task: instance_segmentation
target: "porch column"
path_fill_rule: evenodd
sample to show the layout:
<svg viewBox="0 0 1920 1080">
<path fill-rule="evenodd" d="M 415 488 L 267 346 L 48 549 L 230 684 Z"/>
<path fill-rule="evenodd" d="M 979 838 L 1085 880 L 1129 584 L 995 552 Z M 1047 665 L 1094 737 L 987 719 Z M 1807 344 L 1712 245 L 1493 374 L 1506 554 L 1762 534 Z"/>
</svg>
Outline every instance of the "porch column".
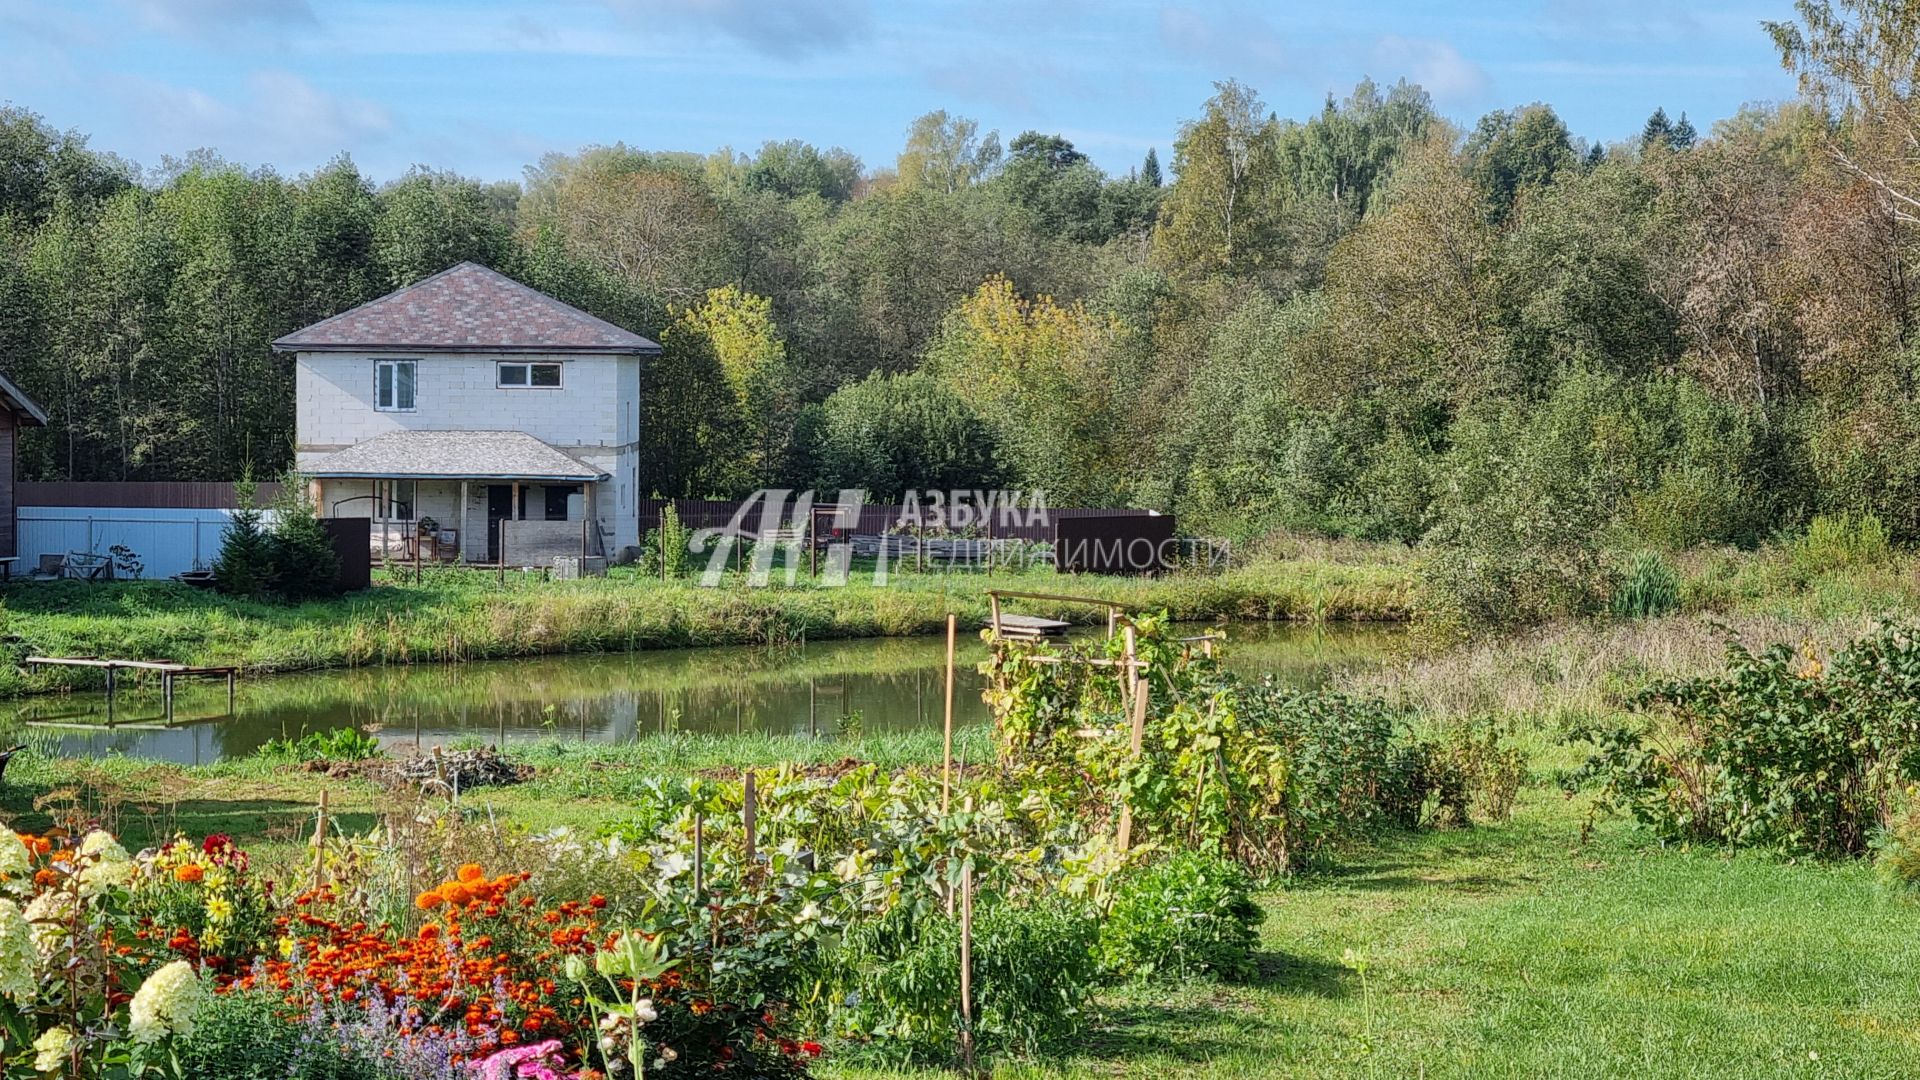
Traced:
<svg viewBox="0 0 1920 1080">
<path fill-rule="evenodd" d="M 588 481 L 583 484 L 583 502 L 586 525 L 590 532 L 591 540 L 588 551 L 582 554 L 598 554 L 600 547 L 600 535 L 598 530 L 596 489 L 598 482 Z"/>
<path fill-rule="evenodd" d="M 469 518 L 469 480 L 462 479 L 459 486 L 459 549 L 458 554 L 462 562 L 467 560 L 467 547 L 470 541 L 470 535 L 468 530 Z"/>
<path fill-rule="evenodd" d="M 316 516 L 321 517 L 329 516 L 325 512 L 323 480 L 316 477 L 309 481 L 309 498 L 315 509 Z"/>
</svg>

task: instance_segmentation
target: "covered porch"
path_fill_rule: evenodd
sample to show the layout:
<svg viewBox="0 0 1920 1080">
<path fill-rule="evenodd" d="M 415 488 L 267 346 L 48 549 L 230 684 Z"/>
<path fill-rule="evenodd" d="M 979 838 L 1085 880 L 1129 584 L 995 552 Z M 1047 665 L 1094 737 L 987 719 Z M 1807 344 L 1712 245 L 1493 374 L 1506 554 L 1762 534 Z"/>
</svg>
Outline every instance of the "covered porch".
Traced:
<svg viewBox="0 0 1920 1080">
<path fill-rule="evenodd" d="M 369 518 L 372 553 L 375 560 L 455 562 L 492 566 L 549 566 L 556 555 L 605 556 L 610 532 L 602 517 L 600 491 L 609 474 L 522 432 L 396 432 L 341 450 L 301 455 L 300 470 L 310 481 L 310 496 L 322 517 Z"/>
</svg>

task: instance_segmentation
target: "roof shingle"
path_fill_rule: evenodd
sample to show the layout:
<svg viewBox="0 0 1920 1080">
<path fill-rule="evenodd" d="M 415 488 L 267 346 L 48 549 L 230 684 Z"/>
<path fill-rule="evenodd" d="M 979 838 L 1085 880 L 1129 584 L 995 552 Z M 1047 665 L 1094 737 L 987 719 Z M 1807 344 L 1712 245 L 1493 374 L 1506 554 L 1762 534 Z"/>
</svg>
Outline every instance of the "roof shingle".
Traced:
<svg viewBox="0 0 1920 1080">
<path fill-rule="evenodd" d="M 299 453 L 295 469 L 304 475 L 326 478 L 380 478 L 591 481 L 607 479 L 605 473 L 522 431 L 392 431 L 340 450 Z"/>
<path fill-rule="evenodd" d="M 541 353 L 599 353 L 658 354 L 659 344 L 564 303 L 477 263 L 462 262 L 402 289 L 289 334 L 272 342 L 277 352 L 386 350 L 424 352 L 471 351 Z"/>
</svg>

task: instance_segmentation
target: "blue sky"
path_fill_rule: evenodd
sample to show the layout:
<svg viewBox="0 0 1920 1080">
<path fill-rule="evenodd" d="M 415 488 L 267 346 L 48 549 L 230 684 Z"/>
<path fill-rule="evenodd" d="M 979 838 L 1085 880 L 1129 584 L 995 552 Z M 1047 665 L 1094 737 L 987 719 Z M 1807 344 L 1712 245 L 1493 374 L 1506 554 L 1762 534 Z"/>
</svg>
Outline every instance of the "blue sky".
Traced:
<svg viewBox="0 0 1920 1080">
<path fill-rule="evenodd" d="M 1656 105 L 1688 114 L 1702 130 L 1747 102 L 1778 100 L 1793 93 L 1759 21 L 1791 17 L 1789 2 L 1698 4 L 1595 0 L 1500 4 L 1404 0 L 1358 4 L 969 0 L 549 0 L 539 3 L 366 0 L 0 0 L 0 97 L 146 166 L 206 146 L 236 161 L 301 173 L 346 150 L 378 180 L 420 163 L 490 179 L 515 178 L 544 152 L 618 141 L 657 150 L 753 149 L 766 139 L 795 137 L 856 152 L 870 167 L 890 164 L 913 117 L 936 107 L 974 118 L 1008 138 L 1027 128 L 1063 133 L 1110 170 L 1125 171 L 1153 146 L 1166 162 L 1178 124 L 1196 115 L 1216 79 L 1237 78 L 1255 87 L 1281 116 L 1303 117 L 1365 75 L 1385 83 L 1404 76 L 1428 87 L 1442 112 L 1465 125 L 1490 108 L 1547 101 L 1579 136 L 1606 141 L 1629 137 Z"/>
</svg>

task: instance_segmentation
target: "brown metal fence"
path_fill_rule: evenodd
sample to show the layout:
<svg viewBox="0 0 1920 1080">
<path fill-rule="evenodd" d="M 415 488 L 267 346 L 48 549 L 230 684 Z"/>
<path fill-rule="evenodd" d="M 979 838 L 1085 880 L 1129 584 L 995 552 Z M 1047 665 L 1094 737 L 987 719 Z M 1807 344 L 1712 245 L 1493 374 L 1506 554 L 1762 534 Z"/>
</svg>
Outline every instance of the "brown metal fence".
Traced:
<svg viewBox="0 0 1920 1080">
<path fill-rule="evenodd" d="M 21 482 L 16 485 L 16 506 L 207 509 L 234 509 L 237 505 L 234 483 L 228 482 L 96 482 L 57 481 L 53 482 Z M 279 483 L 268 482 L 256 484 L 255 505 L 266 505 L 278 494 Z"/>
<path fill-rule="evenodd" d="M 972 535 L 992 539 L 1015 539 L 1030 542 L 1051 542 L 1054 538 L 1054 523 L 1063 519 L 1149 516 L 1149 510 L 1129 508 L 1047 508 L 1042 516 L 1029 515 L 1024 505 L 1004 515 L 996 508 L 987 521 L 974 525 L 969 531 Z M 730 525 L 745 500 L 643 499 L 639 507 L 639 528 L 642 534 L 658 528 L 664 509 L 672 504 L 683 526 L 692 529 L 721 529 Z M 861 507 L 856 524 L 851 528 L 831 529 L 826 511 L 832 509 L 832 503 L 816 501 L 814 507 L 819 516 L 816 526 L 821 534 L 885 535 L 913 522 L 904 504 L 869 504 Z M 762 504 L 755 504 L 742 524 L 757 531 L 761 520 Z M 791 503 L 780 508 L 783 524 L 793 513 Z M 918 516 L 924 518 L 929 511 L 923 505 Z"/>
</svg>

